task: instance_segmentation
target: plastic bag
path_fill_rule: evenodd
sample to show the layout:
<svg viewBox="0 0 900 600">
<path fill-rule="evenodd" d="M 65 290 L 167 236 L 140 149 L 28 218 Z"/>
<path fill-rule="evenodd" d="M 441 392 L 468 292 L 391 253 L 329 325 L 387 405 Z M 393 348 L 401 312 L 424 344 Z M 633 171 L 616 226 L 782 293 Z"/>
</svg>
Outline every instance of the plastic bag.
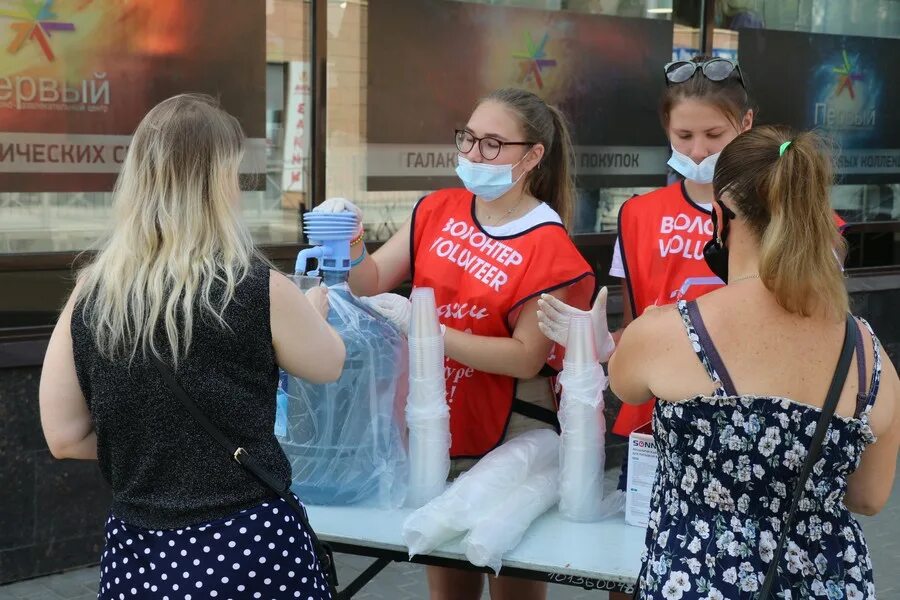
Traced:
<svg viewBox="0 0 900 600">
<path fill-rule="evenodd" d="M 600 503 L 598 520 L 605 519 L 625 510 L 626 502 L 626 495 L 624 491 L 616 489 L 610 493 L 605 495 Z"/>
<path fill-rule="evenodd" d="M 344 283 L 329 286 L 329 322 L 345 342 L 346 356 L 342 375 L 335 383 L 315 384 L 282 373 L 282 391 L 287 396 L 286 435 L 277 436 L 292 466 L 292 490 L 305 503 L 325 505 L 365 504 L 385 508 L 401 507 L 405 497 L 408 477 L 408 464 L 405 447 L 405 429 L 404 412 L 408 381 L 408 358 L 405 339 L 399 331 L 355 298 Z"/>
<path fill-rule="evenodd" d="M 559 472 L 556 467 L 532 474 L 502 501 L 487 512 L 472 528 L 463 543 L 467 559 L 474 565 L 491 568 L 498 575 L 502 564 L 502 556 L 517 546 L 532 522 L 555 504 L 559 498 L 558 485 Z"/>
<path fill-rule="evenodd" d="M 410 557 L 430 551 L 473 527 L 482 514 L 501 503 L 533 473 L 546 471 L 557 467 L 559 458 L 559 436 L 553 431 L 546 428 L 526 432 L 505 443 L 485 456 L 468 471 L 455 480 L 445 492 L 409 516 L 403 525 L 402 536 L 408 548 Z"/>
</svg>

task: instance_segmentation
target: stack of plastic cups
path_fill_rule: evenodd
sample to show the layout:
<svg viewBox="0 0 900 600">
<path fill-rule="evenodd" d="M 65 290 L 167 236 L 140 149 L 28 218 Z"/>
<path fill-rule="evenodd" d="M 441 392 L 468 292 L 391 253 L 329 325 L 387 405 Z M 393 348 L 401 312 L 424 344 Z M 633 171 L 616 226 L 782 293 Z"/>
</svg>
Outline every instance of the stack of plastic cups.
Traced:
<svg viewBox="0 0 900 600">
<path fill-rule="evenodd" d="M 406 410 L 406 418 L 409 431 L 409 447 L 410 475 L 407 505 L 417 509 L 444 492 L 450 467 L 449 449 L 450 445 L 449 418 L 449 408 L 446 402 L 446 389 L 444 375 L 444 346 L 437 314 L 434 290 L 430 288 L 415 288 L 410 295 L 412 307 L 408 340 L 410 353 L 409 392 Z"/>
<path fill-rule="evenodd" d="M 560 514 L 571 521 L 587 522 L 600 518 L 605 460 L 605 423 L 603 413 L 603 391 L 606 386 L 606 378 L 598 360 L 591 320 L 587 315 L 573 316 L 570 323 L 563 371 L 559 377 L 564 391 L 559 412 L 561 425 L 560 468 Z"/>
</svg>

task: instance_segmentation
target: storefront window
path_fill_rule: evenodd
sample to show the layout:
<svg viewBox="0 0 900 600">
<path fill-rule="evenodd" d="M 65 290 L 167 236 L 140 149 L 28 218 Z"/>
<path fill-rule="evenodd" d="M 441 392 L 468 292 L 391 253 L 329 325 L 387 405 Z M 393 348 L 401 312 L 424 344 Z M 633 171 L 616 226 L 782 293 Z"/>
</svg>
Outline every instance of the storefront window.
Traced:
<svg viewBox="0 0 900 600">
<path fill-rule="evenodd" d="M 736 50 L 759 108 L 757 123 L 785 124 L 799 130 L 817 129 L 835 141 L 835 160 L 838 183 L 832 190 L 832 205 L 850 223 L 886 222 L 900 220 L 900 118 L 895 110 L 900 100 L 900 87 L 896 80 L 896 57 L 900 51 L 900 2 L 885 0 L 720 0 L 717 4 L 715 46 Z M 864 234 L 850 234 L 852 266 L 895 265 L 900 257 L 898 239 L 891 226 L 881 229 L 869 227 Z M 783 93 L 787 81 L 791 86 L 790 94 Z M 868 245 L 866 253 L 853 251 Z"/>
<path fill-rule="evenodd" d="M 310 2 L 302 0 L 267 0 L 267 41 L 266 121 L 266 171 L 265 192 L 259 195 L 257 207 L 245 205 L 245 214 L 249 222 L 257 224 L 253 227 L 255 241 L 262 245 L 295 244 L 300 241 L 300 216 L 304 207 L 311 207 L 311 162 L 310 135 L 313 125 L 311 109 L 312 73 L 310 66 L 311 52 L 311 15 Z"/>
<path fill-rule="evenodd" d="M 54 32 L 46 49 L 32 39 L 16 45 L 8 15 L 0 20 L 0 112 L 0 290 L 15 289 L 15 294 L 0 295 L 0 326 L 50 322 L 71 285 L 70 265 L 77 252 L 94 247 L 111 223 L 111 187 L 131 131 L 149 107 L 165 97 L 188 90 L 211 93 L 241 119 L 249 138 L 241 208 L 256 241 L 287 258 L 302 241 L 299 216 L 314 203 L 311 184 L 324 167 L 325 196 L 345 196 L 363 206 L 369 241 L 386 241 L 408 217 L 415 200 L 438 188 L 457 185 L 452 130 L 464 123 L 478 98 L 499 86 L 527 87 L 563 109 L 571 122 L 577 148 L 578 200 L 571 227 L 576 239 L 602 277 L 607 272 L 620 204 L 628 198 L 667 183 L 668 147 L 656 112 L 663 85 L 660 66 L 673 58 L 687 58 L 701 51 L 739 59 L 758 107 L 757 123 L 775 122 L 827 131 L 838 139 L 840 184 L 832 192 L 833 207 L 849 222 L 865 225 L 851 231 L 851 266 L 900 265 L 900 123 L 898 87 L 891 62 L 900 52 L 900 2 L 893 0 L 399 0 L 390 3 L 361 0 L 323 1 L 327 39 L 326 166 L 312 164 L 312 3 L 308 0 L 244 0 L 222 13 L 219 0 L 134 0 L 128 3 L 62 2 L 51 3 L 66 31 Z M 845 69 L 854 90 L 813 78 L 835 75 Z M 784 46 L 783 52 L 758 52 L 768 35 Z M 829 52 L 816 59 L 804 47 Z M 835 101 L 812 95 L 831 93 Z"/>
<path fill-rule="evenodd" d="M 327 195 L 349 197 L 363 207 L 369 240 L 384 241 L 408 218 L 414 201 L 437 188 L 460 185 L 453 172 L 456 152 L 452 142 L 453 128 L 463 125 L 479 97 L 498 87 L 523 86 L 563 108 L 571 123 L 576 145 L 579 194 L 572 227 L 576 233 L 615 229 L 619 205 L 630 196 L 666 182 L 667 145 L 656 115 L 656 100 L 662 88 L 661 66 L 673 55 L 699 51 L 702 2 L 610 0 L 521 0 L 491 1 L 411 0 L 402 10 L 356 1 L 329 3 Z M 533 74 L 523 65 L 529 60 L 544 60 Z"/>
<path fill-rule="evenodd" d="M 42 45 L 30 38 L 16 41 L 14 21 L 35 20 L 26 1 L 0 15 L 0 291 L 0 335 L 30 327 L 42 327 L 54 322 L 73 281 L 71 265 L 79 251 L 94 248 L 110 226 L 111 191 L 133 128 L 153 105 L 180 92 L 204 92 L 219 98 L 223 106 L 240 120 L 248 137 L 246 162 L 242 166 L 242 214 L 259 245 L 299 244 L 299 207 L 309 203 L 309 111 L 310 3 L 304 0 L 242 0 L 223 11 L 220 0 L 135 0 L 128 2 L 41 2 L 54 12 L 59 28 Z"/>
<path fill-rule="evenodd" d="M 198 90 L 220 98 L 224 107 L 241 120 L 248 137 L 242 205 L 247 222 L 258 244 L 298 243 L 298 206 L 307 201 L 309 156 L 305 122 L 297 126 L 296 111 L 308 108 L 309 85 L 298 85 L 308 73 L 309 48 L 309 3 L 302 0 L 247 0 L 237 10 L 214 11 L 214 0 L 203 0 L 186 4 L 172 0 L 140 1 L 127 5 L 103 3 L 54 3 L 54 11 L 68 29 L 53 34 L 49 44 L 3 42 L 0 54 L 0 254 L 76 252 L 94 247 L 108 228 L 111 215 L 111 187 L 127 146 L 129 134 L 145 112 L 157 102 L 176 93 Z M 193 36 L 206 9 L 219 15 L 213 27 L 203 26 L 203 36 Z M 110 24 L 121 36 L 92 35 L 94 29 Z M 20 19 L 29 18 L 24 8 Z M 285 139 L 292 145 L 286 152 Z"/>
<path fill-rule="evenodd" d="M 428 192 L 427 188 L 379 191 L 367 186 L 367 113 L 368 49 L 370 30 L 368 25 L 369 3 L 358 0 L 350 0 L 340 3 L 328 2 L 328 64 L 326 184 L 326 197 L 340 196 L 351 199 L 364 209 L 368 240 L 383 241 L 389 238 L 408 217 L 412 206 L 416 199 Z M 398 64 L 395 68 L 402 69 L 404 65 Z"/>
</svg>

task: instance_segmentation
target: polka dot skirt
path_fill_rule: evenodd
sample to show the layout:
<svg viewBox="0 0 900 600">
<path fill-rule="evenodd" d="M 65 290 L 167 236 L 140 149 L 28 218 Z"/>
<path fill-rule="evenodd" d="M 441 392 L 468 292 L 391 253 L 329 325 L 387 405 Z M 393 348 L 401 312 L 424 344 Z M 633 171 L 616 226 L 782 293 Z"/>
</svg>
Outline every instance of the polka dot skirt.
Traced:
<svg viewBox="0 0 900 600">
<path fill-rule="evenodd" d="M 111 515 L 105 526 L 106 542 L 101 561 L 100 600 L 150 599 L 156 600 L 243 599 L 272 599 L 331 600 L 330 595 L 309 536 L 292 510 L 283 500 L 278 499 L 212 522 L 176 530 L 150 530 L 132 526 Z"/>
</svg>

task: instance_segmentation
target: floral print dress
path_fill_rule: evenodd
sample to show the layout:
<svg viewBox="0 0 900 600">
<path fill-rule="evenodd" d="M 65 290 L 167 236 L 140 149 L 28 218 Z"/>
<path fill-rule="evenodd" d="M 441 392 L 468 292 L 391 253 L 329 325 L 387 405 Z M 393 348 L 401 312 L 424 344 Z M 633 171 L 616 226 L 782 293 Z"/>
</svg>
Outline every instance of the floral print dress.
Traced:
<svg viewBox="0 0 900 600">
<path fill-rule="evenodd" d="M 738 395 L 704 327 L 695 303 L 679 302 L 677 306 L 694 349 L 717 388 L 711 396 L 700 396 L 679 402 L 657 402 L 652 423 L 659 459 L 637 598 L 657 600 L 755 600 L 775 551 L 791 499 L 794 483 L 804 461 L 821 411 L 817 408 L 778 397 Z M 814 467 L 785 545 L 773 593 L 779 599 L 873 600 L 875 596 L 871 561 L 861 527 L 842 503 L 849 475 L 857 468 L 864 448 L 875 440 L 868 418 L 878 390 L 881 368 L 880 344 L 868 324 L 861 320 L 874 340 L 874 369 L 866 392 L 866 367 L 859 328 L 856 341 L 860 390 L 855 417 L 833 416 L 822 449 L 822 455 Z"/>
</svg>

